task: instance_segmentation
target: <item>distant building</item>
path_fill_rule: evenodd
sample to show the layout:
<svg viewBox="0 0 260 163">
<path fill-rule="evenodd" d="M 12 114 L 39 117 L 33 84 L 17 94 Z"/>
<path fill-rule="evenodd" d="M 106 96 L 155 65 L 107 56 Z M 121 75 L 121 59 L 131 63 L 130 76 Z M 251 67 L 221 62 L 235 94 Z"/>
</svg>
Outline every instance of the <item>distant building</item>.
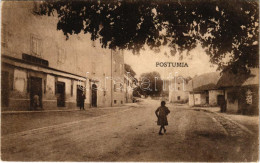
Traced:
<svg viewBox="0 0 260 163">
<path fill-rule="evenodd" d="M 231 113 L 252 114 L 259 114 L 259 68 L 253 68 L 255 69 L 251 69 L 251 73 L 249 75 L 243 74 L 236 74 L 227 72 L 223 73 L 222 77 L 220 79 L 217 84 L 218 87 L 224 90 L 226 105 L 226 111 Z"/>
<path fill-rule="evenodd" d="M 2 48 L 1 54 L 2 66 L 1 76 L 2 110 L 27 110 L 31 108 L 34 95 L 39 95 L 40 107 L 43 109 L 57 109 L 72 108 L 79 105 L 79 97 L 82 92 L 86 93 L 85 107 L 93 107 L 114 106 L 124 104 L 124 93 L 122 89 L 124 77 L 124 59 L 122 51 L 112 51 L 108 49 L 101 48 L 99 41 L 91 41 L 89 35 L 80 34 L 78 35 L 71 35 L 67 41 L 62 31 L 57 31 L 57 17 L 40 16 L 36 14 L 38 2 L 26 1 L 7 1 L 2 3 L 2 40 L 1 44 Z M 114 79 L 119 80 L 114 83 Z"/>
<path fill-rule="evenodd" d="M 222 90 L 217 87 L 217 83 L 220 77 L 220 73 L 216 72 L 211 72 L 213 73 L 208 73 L 197 76 L 190 80 L 187 87 L 189 94 L 189 105 L 192 106 L 201 106 L 205 105 L 212 106 L 218 106 L 220 102 L 220 100 L 224 97 L 224 93 L 223 90 Z"/>
<path fill-rule="evenodd" d="M 184 78 L 180 76 L 178 78 L 177 76 L 175 80 L 175 78 L 169 81 L 169 102 L 174 103 L 187 103 L 188 101 L 187 83 L 187 80 Z"/>
<path fill-rule="evenodd" d="M 124 79 L 125 98 L 125 102 L 128 103 L 132 103 L 133 101 L 133 92 L 136 87 L 137 87 L 135 81 L 134 81 L 135 79 L 131 76 L 129 72 L 125 72 Z"/>
</svg>

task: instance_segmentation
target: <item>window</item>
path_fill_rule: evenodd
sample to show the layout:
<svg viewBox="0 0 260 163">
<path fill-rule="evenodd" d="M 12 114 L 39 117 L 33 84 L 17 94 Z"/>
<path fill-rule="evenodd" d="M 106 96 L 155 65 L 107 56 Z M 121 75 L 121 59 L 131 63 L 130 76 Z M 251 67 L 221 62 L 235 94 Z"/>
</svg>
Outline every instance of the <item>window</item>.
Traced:
<svg viewBox="0 0 260 163">
<path fill-rule="evenodd" d="M 180 87 L 178 87 L 178 90 L 180 90 Z"/>
<path fill-rule="evenodd" d="M 117 100 L 114 100 L 114 104 L 118 103 L 117 102 Z"/>
<path fill-rule="evenodd" d="M 122 92 L 124 87 L 122 83 L 114 83 L 114 92 L 121 91 Z"/>
<path fill-rule="evenodd" d="M 41 46 L 42 42 L 41 44 L 41 39 L 40 39 L 34 35 L 32 35 L 31 38 L 31 51 L 32 55 L 39 56 L 41 56 Z"/>
<path fill-rule="evenodd" d="M 180 100 L 181 99 L 179 95 L 177 98 L 177 100 Z"/>
<path fill-rule="evenodd" d="M 121 104 L 123 104 L 123 101 L 121 101 Z"/>
<path fill-rule="evenodd" d="M 65 49 L 63 48 L 57 48 L 58 50 L 58 61 L 57 59 L 58 64 L 64 64 L 66 59 Z"/>
<path fill-rule="evenodd" d="M 114 92 L 118 91 L 117 90 L 116 84 L 114 84 Z"/>
</svg>

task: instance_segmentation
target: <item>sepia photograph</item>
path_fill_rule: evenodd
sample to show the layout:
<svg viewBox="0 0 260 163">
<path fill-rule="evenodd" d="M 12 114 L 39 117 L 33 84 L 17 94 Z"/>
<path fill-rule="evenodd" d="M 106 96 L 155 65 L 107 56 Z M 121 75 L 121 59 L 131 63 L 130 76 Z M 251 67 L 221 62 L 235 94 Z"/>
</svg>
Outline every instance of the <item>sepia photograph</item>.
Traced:
<svg viewBox="0 0 260 163">
<path fill-rule="evenodd" d="M 9 162 L 139 162 L 259 162 L 259 0 L 43 0 L 1 0 L 1 7 L 1 148 L 0 161 Z"/>
</svg>

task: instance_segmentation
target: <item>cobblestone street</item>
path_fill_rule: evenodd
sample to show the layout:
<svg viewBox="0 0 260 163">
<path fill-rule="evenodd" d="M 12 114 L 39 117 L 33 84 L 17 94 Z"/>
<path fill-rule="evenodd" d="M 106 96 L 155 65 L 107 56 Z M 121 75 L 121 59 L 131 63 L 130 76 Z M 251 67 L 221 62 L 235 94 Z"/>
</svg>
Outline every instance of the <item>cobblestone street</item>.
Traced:
<svg viewBox="0 0 260 163">
<path fill-rule="evenodd" d="M 95 161 L 258 161 L 258 132 L 252 131 L 248 129 L 244 126 L 226 118 L 220 114 L 203 110 L 190 108 L 184 105 L 179 105 L 167 104 L 171 112 L 168 117 L 169 124 L 166 135 L 160 136 L 158 134 L 159 126 L 156 125 L 155 106 L 159 106 L 160 101 L 152 100 L 144 100 L 139 103 L 117 108 L 106 108 L 94 110 L 61 112 L 33 113 L 2 114 L 2 160 L 7 161 Z M 14 126 L 13 122 L 23 122 L 15 125 Z M 38 120 L 32 117 L 36 116 Z"/>
</svg>

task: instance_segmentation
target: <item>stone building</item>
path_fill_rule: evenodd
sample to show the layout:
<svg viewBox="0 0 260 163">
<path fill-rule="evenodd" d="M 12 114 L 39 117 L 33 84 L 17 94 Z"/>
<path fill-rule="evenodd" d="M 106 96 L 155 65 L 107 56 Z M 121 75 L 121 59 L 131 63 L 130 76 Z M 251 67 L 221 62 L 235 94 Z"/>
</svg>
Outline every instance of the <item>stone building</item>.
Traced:
<svg viewBox="0 0 260 163">
<path fill-rule="evenodd" d="M 124 80 L 124 59 L 122 51 L 114 51 L 107 49 L 101 48 L 99 41 L 91 41 L 89 35 L 80 34 L 76 35 L 71 35 L 67 41 L 62 31 L 57 31 L 57 17 L 40 16 L 34 13 L 37 8 L 38 3 L 30 1 L 7 1 L 2 3 L 2 21 L 1 58 L 2 62 L 1 81 L 1 90 L 2 110 L 27 110 L 32 108 L 32 102 L 35 95 L 39 95 L 40 108 L 45 109 L 57 109 L 74 108 L 79 105 L 79 96 L 84 91 L 86 95 L 85 104 L 86 107 L 99 107 L 120 105 L 124 103 L 124 93 L 119 89 L 124 84 L 119 82 Z"/>
</svg>

